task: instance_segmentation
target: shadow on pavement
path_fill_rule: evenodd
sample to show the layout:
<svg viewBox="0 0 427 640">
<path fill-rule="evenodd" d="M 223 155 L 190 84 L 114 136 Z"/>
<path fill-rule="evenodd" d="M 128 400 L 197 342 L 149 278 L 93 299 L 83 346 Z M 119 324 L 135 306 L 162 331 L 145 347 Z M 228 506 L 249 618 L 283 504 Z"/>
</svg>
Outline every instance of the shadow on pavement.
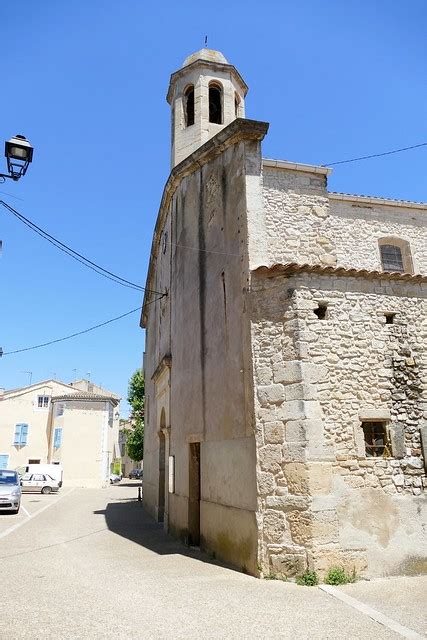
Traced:
<svg viewBox="0 0 427 640">
<path fill-rule="evenodd" d="M 138 502 L 137 498 L 131 499 L 125 499 L 108 503 L 105 509 L 94 511 L 93 514 L 101 514 L 105 516 L 106 523 L 109 530 L 150 550 L 160 555 L 179 554 L 212 564 L 234 569 L 212 558 L 195 547 L 189 547 L 164 532 L 163 525 L 156 522 L 144 509 L 142 502 Z"/>
</svg>

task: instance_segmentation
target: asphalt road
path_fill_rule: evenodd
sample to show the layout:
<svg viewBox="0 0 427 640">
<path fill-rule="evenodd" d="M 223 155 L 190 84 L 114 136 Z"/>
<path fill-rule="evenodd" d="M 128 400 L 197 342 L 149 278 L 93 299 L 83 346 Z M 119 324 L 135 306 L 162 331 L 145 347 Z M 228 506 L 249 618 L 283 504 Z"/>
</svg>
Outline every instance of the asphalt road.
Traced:
<svg viewBox="0 0 427 640">
<path fill-rule="evenodd" d="M 195 550 L 190 550 L 168 537 L 146 514 L 137 500 L 137 483 L 124 482 L 103 490 L 65 489 L 57 496 L 25 495 L 22 503 L 29 515 L 23 509 L 19 516 L 0 514 L 0 565 L 2 569 L 0 607 L 0 638 L 11 640 L 107 639 L 186 638 L 269 638 L 315 639 L 370 638 L 421 638 L 426 628 L 423 618 L 426 581 L 422 578 L 406 578 L 360 583 L 336 591 L 355 598 L 350 604 L 337 599 L 336 594 L 280 581 L 262 581 L 213 563 Z M 372 610 L 387 615 L 385 626 L 371 619 Z M 362 611 L 353 602 L 369 605 L 371 609 Z M 387 624 L 394 621 L 403 625 L 392 630 Z"/>
</svg>

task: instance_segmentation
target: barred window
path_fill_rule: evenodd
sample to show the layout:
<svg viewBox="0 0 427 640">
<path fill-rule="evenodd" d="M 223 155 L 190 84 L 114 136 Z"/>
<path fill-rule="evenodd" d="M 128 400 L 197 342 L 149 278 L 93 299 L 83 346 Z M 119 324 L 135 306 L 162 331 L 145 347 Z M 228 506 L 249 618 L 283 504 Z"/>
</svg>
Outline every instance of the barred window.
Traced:
<svg viewBox="0 0 427 640">
<path fill-rule="evenodd" d="M 401 249 L 397 246 L 389 244 L 384 244 L 380 246 L 381 260 L 384 271 L 393 272 L 404 272 L 404 267 L 402 253 Z"/>
<path fill-rule="evenodd" d="M 383 271 L 388 272 L 408 273 L 413 274 L 414 272 L 414 268 L 410 245 L 408 241 L 398 237 L 383 237 L 378 239 L 380 259 Z"/>
<path fill-rule="evenodd" d="M 369 457 L 390 457 L 391 454 L 390 445 L 387 432 L 386 424 L 383 422 L 377 421 L 379 422 L 362 422 L 362 427 L 364 435 L 366 455 Z"/>
</svg>

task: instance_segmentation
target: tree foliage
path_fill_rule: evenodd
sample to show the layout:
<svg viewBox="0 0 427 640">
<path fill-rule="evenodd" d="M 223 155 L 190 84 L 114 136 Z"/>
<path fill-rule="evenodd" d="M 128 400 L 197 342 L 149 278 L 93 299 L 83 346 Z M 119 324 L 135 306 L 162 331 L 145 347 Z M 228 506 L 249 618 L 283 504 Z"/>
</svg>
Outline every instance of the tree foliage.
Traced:
<svg viewBox="0 0 427 640">
<path fill-rule="evenodd" d="M 144 429 L 144 411 L 145 391 L 144 378 L 141 370 L 137 370 L 130 379 L 128 389 L 128 401 L 132 409 L 130 418 L 133 426 L 133 430 L 128 430 L 126 444 L 129 457 L 136 462 L 142 461 L 143 457 Z"/>
</svg>

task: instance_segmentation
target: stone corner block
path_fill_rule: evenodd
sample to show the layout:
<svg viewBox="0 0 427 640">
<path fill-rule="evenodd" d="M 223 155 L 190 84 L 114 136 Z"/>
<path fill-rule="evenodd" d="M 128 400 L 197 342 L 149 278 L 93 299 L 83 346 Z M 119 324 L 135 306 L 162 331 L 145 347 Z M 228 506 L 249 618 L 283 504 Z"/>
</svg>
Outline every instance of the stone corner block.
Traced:
<svg viewBox="0 0 427 640">
<path fill-rule="evenodd" d="M 282 384 L 270 384 L 272 385 L 258 386 L 257 392 L 259 401 L 262 406 L 267 406 L 271 404 L 281 404 L 284 400 L 284 388 Z"/>
</svg>

